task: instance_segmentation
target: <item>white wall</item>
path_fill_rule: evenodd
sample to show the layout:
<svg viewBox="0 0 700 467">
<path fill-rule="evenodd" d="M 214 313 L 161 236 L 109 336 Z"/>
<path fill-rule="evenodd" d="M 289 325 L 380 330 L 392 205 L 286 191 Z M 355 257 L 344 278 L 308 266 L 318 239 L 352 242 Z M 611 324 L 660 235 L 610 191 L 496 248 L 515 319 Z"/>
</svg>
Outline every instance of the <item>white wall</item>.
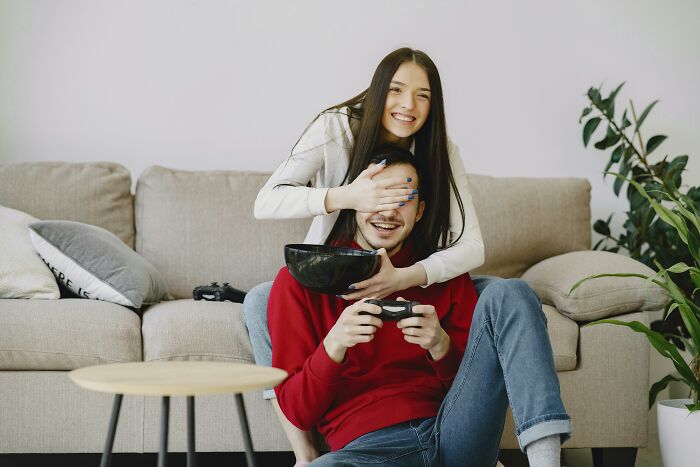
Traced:
<svg viewBox="0 0 700 467">
<path fill-rule="evenodd" d="M 691 154 L 686 183 L 700 185 L 697 156 L 700 152 L 700 27 L 700 3 L 694 0 L 663 1 L 643 0 L 568 2 L 545 0 L 499 2 L 453 1 L 429 2 L 410 0 L 334 2 L 325 0 L 267 1 L 184 1 L 0 0 L 0 162 L 114 160 L 127 166 L 135 179 L 145 167 L 156 164 L 187 169 L 234 169 L 272 170 L 289 150 L 302 130 L 319 110 L 350 97 L 366 87 L 377 63 L 385 54 L 405 44 L 431 54 L 442 75 L 450 134 L 459 145 L 469 172 L 509 176 L 573 176 L 589 178 L 593 186 L 593 217 L 602 218 L 627 205 L 613 196 L 611 180 L 603 184 L 601 173 L 609 156 L 599 151 L 582 147 L 579 119 L 587 87 L 605 81 L 607 91 L 622 81 L 628 81 L 620 96 L 636 100 L 638 112 L 651 100 L 662 99 L 646 123 L 646 138 L 657 132 L 670 136 L 658 154 Z"/>
</svg>

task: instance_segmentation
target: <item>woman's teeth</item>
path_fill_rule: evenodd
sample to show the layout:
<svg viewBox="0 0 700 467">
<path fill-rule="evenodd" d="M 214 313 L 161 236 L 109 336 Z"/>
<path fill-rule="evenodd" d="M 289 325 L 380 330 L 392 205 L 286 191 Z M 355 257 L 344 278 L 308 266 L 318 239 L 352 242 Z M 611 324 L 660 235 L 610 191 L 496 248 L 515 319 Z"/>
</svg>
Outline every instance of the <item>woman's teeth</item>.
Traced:
<svg viewBox="0 0 700 467">
<path fill-rule="evenodd" d="M 397 113 L 393 113 L 392 115 L 395 119 L 406 122 L 411 122 L 415 120 L 415 117 L 405 115 Z"/>
</svg>

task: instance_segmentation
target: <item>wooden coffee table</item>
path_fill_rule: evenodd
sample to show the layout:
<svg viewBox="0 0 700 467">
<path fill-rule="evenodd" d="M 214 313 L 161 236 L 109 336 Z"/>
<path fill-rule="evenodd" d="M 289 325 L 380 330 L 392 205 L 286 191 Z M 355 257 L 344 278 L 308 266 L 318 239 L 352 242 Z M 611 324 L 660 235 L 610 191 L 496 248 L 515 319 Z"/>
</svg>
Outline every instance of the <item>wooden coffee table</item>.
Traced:
<svg viewBox="0 0 700 467">
<path fill-rule="evenodd" d="M 166 466 L 170 396 L 187 396 L 187 424 L 188 440 L 187 463 L 188 467 L 195 467 L 194 397 L 198 395 L 229 393 L 234 393 L 245 444 L 248 467 L 255 467 L 254 453 L 242 393 L 275 386 L 287 376 L 286 372 L 279 369 L 248 364 L 193 361 L 168 361 L 166 362 L 137 362 L 102 365 L 82 368 L 70 372 L 69 376 L 76 384 L 87 389 L 115 394 L 106 442 L 100 466 L 106 467 L 110 465 L 113 445 L 123 394 L 157 396 L 162 396 L 160 447 L 158 458 L 158 467 Z"/>
</svg>

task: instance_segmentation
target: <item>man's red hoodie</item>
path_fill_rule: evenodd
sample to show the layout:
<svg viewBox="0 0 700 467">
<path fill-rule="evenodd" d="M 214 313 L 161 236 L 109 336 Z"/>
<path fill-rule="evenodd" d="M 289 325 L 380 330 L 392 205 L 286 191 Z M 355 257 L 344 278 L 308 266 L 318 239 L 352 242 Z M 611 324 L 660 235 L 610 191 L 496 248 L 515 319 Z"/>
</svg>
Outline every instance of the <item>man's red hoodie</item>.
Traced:
<svg viewBox="0 0 700 467">
<path fill-rule="evenodd" d="M 268 302 L 268 319 L 273 351 L 272 366 L 288 371 L 289 375 L 275 390 L 279 405 L 289 420 L 305 432 L 315 426 L 326 439 L 332 450 L 337 450 L 361 435 L 412 419 L 436 416 L 440 406 L 453 381 L 465 349 L 477 296 L 469 274 L 464 274 L 444 283 L 437 283 L 425 288 L 414 287 L 389 296 L 385 300 L 394 300 L 399 296 L 411 301 L 434 305 L 442 326 L 452 341 L 448 353 L 438 361 L 433 361 L 427 350 L 405 341 L 395 322 L 386 320 L 371 342 L 358 344 L 347 350 L 345 362 L 339 364 L 332 360 L 325 351 L 322 341 L 350 302 L 334 296 L 306 290 L 292 276 L 284 266 L 275 279 Z M 414 263 L 408 242 L 390 259 L 395 267 L 407 267 Z"/>
</svg>

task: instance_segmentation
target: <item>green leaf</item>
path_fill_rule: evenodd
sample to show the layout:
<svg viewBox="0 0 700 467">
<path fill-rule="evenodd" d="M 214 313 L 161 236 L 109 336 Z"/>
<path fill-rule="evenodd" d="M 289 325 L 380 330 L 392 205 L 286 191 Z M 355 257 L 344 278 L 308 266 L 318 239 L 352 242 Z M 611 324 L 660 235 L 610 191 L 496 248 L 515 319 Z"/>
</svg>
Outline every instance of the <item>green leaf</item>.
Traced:
<svg viewBox="0 0 700 467">
<path fill-rule="evenodd" d="M 629 120 L 626 115 L 627 111 L 627 109 L 625 109 L 625 110 L 622 117 L 622 122 L 620 126 L 621 129 L 623 130 L 631 126 L 631 122 Z"/>
<path fill-rule="evenodd" d="M 675 274 L 683 273 L 693 268 L 683 262 L 679 262 L 668 268 L 666 268 L 666 271 L 672 273 L 677 273 Z"/>
<path fill-rule="evenodd" d="M 646 149 L 646 153 L 647 155 L 654 151 L 666 138 L 667 140 L 667 136 L 663 135 L 656 135 L 652 137 L 647 141 Z"/>
<path fill-rule="evenodd" d="M 587 143 L 588 144 L 593 133 L 596 129 L 601 121 L 601 118 L 595 117 L 587 121 L 584 127 L 583 132 L 583 139 L 584 147 L 587 147 Z"/>
<path fill-rule="evenodd" d="M 592 110 L 592 108 L 591 107 L 587 107 L 585 108 L 584 108 L 579 120 L 579 123 L 582 123 L 581 122 L 585 116 L 589 114 Z"/>
<path fill-rule="evenodd" d="M 617 95 L 620 90 L 624 85 L 627 82 L 622 82 L 615 90 L 611 92 L 607 99 L 611 100 L 611 101 L 615 99 Z"/>
<path fill-rule="evenodd" d="M 690 272 L 690 276 L 693 282 L 697 288 L 700 288 L 700 272 L 692 270 Z"/>
<path fill-rule="evenodd" d="M 593 246 L 592 250 L 597 250 L 600 245 L 606 240 L 606 238 L 602 238 Z"/>
<path fill-rule="evenodd" d="M 622 136 L 618 134 L 612 134 L 595 143 L 594 147 L 598 149 L 604 150 L 618 143 Z"/>
<path fill-rule="evenodd" d="M 638 120 L 635 128 L 635 132 L 638 131 L 644 121 L 651 110 L 659 101 L 658 99 L 647 106 L 644 110 L 640 116 Z"/>
<path fill-rule="evenodd" d="M 635 277 L 645 279 L 649 279 L 649 277 L 645 275 L 634 273 L 608 273 L 602 274 L 592 275 L 580 280 L 573 285 L 570 290 L 568 294 L 569 295 L 581 285 L 589 280 L 606 277 Z M 654 282 L 658 284 L 655 280 Z"/>
<path fill-rule="evenodd" d="M 591 101 L 595 104 L 599 104 L 601 100 L 601 96 L 599 90 L 595 88 L 591 87 L 589 89 L 587 94 Z"/>
<path fill-rule="evenodd" d="M 626 180 L 626 175 L 629 173 L 630 167 L 629 163 L 623 162 L 620 165 L 620 176 L 616 178 L 614 183 L 613 188 L 615 195 L 619 197 L 619 193 L 623 185 Z"/>
<path fill-rule="evenodd" d="M 597 220 L 594 224 L 593 227 L 594 231 L 600 234 L 605 236 L 609 236 L 611 232 L 610 231 L 609 225 L 605 222 L 601 220 Z"/>
<path fill-rule="evenodd" d="M 649 392 L 649 408 L 650 410 L 653 406 L 659 393 L 666 388 L 671 381 L 682 381 L 682 380 L 672 375 L 668 375 L 653 384 Z"/>
<path fill-rule="evenodd" d="M 619 162 L 623 153 L 625 148 L 625 144 L 623 143 L 616 147 L 611 155 L 611 160 L 615 163 Z"/>
</svg>

